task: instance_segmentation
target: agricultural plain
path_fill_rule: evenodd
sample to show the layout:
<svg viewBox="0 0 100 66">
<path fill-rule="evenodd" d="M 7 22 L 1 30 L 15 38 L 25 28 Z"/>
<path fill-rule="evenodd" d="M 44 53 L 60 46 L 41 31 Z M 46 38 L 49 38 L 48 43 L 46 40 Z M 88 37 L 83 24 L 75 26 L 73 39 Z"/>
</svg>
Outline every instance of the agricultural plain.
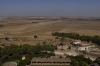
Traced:
<svg viewBox="0 0 100 66">
<path fill-rule="evenodd" d="M 85 35 L 92 35 L 90 36 L 96 35 L 100 35 L 100 20 L 96 18 L 80 18 L 64 17 L 0 17 L 0 44 L 33 44 L 38 43 L 44 40 L 49 39 L 54 39 L 56 38 L 52 36 L 51 33 L 54 32 L 74 32 L 78 33 L 82 35 L 84 34 Z M 3 39 L 7 37 L 8 38 L 10 38 L 10 41 L 6 41 Z M 34 38 L 34 36 L 36 36 L 39 38 Z"/>
</svg>

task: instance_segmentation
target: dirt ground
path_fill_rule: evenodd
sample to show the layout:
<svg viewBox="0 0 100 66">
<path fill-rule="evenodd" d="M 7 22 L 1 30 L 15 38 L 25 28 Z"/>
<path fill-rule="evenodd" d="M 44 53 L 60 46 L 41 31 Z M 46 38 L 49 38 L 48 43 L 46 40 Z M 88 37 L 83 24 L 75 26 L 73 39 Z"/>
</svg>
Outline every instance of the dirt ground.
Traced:
<svg viewBox="0 0 100 66">
<path fill-rule="evenodd" d="M 53 32 L 74 32 L 78 33 L 82 35 L 82 34 L 89 35 L 100 35 L 100 22 L 98 21 L 90 21 L 74 20 L 60 20 L 62 19 L 55 20 L 45 19 L 41 20 L 31 19 L 27 19 L 27 17 L 24 17 L 24 19 L 17 19 L 16 17 L 12 17 L 15 19 L 4 19 L 4 17 L 2 18 L 0 18 L 0 25 L 5 25 L 2 27 L 0 27 L 0 44 L 31 44 L 38 43 L 46 39 L 54 39 L 54 37 L 50 34 Z M 6 40 L 2 39 L 6 37 L 11 38 L 10 41 L 4 41 Z M 39 38 L 34 38 L 35 35 L 39 36 L 37 37 Z M 37 23 L 31 23 L 33 22 L 39 22 Z"/>
</svg>

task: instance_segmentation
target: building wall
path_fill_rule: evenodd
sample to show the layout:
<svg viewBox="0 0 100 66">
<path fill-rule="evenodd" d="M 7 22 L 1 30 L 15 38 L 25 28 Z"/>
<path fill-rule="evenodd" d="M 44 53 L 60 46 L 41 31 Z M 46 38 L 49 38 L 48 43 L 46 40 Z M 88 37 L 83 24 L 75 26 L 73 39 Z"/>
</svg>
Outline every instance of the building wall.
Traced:
<svg viewBox="0 0 100 66">
<path fill-rule="evenodd" d="M 94 45 L 90 45 L 88 46 L 84 46 L 78 47 L 78 50 L 81 51 L 89 50 L 89 48 L 94 47 L 96 47 Z"/>
<path fill-rule="evenodd" d="M 90 54 L 99 55 L 100 55 L 100 52 L 90 52 Z"/>
<path fill-rule="evenodd" d="M 70 65 L 71 61 L 69 58 L 34 58 L 31 60 L 31 64 L 29 65 Z"/>
</svg>

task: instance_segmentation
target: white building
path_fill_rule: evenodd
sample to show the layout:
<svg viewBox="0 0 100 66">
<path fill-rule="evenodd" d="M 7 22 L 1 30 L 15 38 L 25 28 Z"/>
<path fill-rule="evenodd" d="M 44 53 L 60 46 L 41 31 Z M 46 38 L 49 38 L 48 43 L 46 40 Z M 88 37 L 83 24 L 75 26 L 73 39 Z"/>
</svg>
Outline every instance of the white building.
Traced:
<svg viewBox="0 0 100 66">
<path fill-rule="evenodd" d="M 27 59 L 25 57 L 25 54 L 22 58 L 22 60 L 23 60 Z"/>
<path fill-rule="evenodd" d="M 100 51 L 91 51 L 90 54 L 97 55 L 99 55 L 100 57 Z"/>
<path fill-rule="evenodd" d="M 92 47 L 95 47 L 95 45 L 87 45 L 85 46 L 79 46 L 78 49 L 79 51 L 83 51 L 88 50 Z"/>
<path fill-rule="evenodd" d="M 72 43 L 76 45 L 82 43 L 78 41 L 76 42 L 74 42 Z"/>
</svg>

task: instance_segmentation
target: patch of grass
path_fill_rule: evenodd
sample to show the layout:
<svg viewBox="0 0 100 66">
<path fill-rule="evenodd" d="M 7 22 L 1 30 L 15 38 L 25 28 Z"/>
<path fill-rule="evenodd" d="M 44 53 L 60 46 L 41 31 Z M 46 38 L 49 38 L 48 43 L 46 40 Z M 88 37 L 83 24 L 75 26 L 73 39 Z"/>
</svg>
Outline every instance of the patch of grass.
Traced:
<svg viewBox="0 0 100 66">
<path fill-rule="evenodd" d="M 1 66 L 3 66 L 3 64 L 0 65 Z"/>
<path fill-rule="evenodd" d="M 11 62 L 16 62 L 18 65 L 21 60 L 15 60 Z"/>
</svg>

